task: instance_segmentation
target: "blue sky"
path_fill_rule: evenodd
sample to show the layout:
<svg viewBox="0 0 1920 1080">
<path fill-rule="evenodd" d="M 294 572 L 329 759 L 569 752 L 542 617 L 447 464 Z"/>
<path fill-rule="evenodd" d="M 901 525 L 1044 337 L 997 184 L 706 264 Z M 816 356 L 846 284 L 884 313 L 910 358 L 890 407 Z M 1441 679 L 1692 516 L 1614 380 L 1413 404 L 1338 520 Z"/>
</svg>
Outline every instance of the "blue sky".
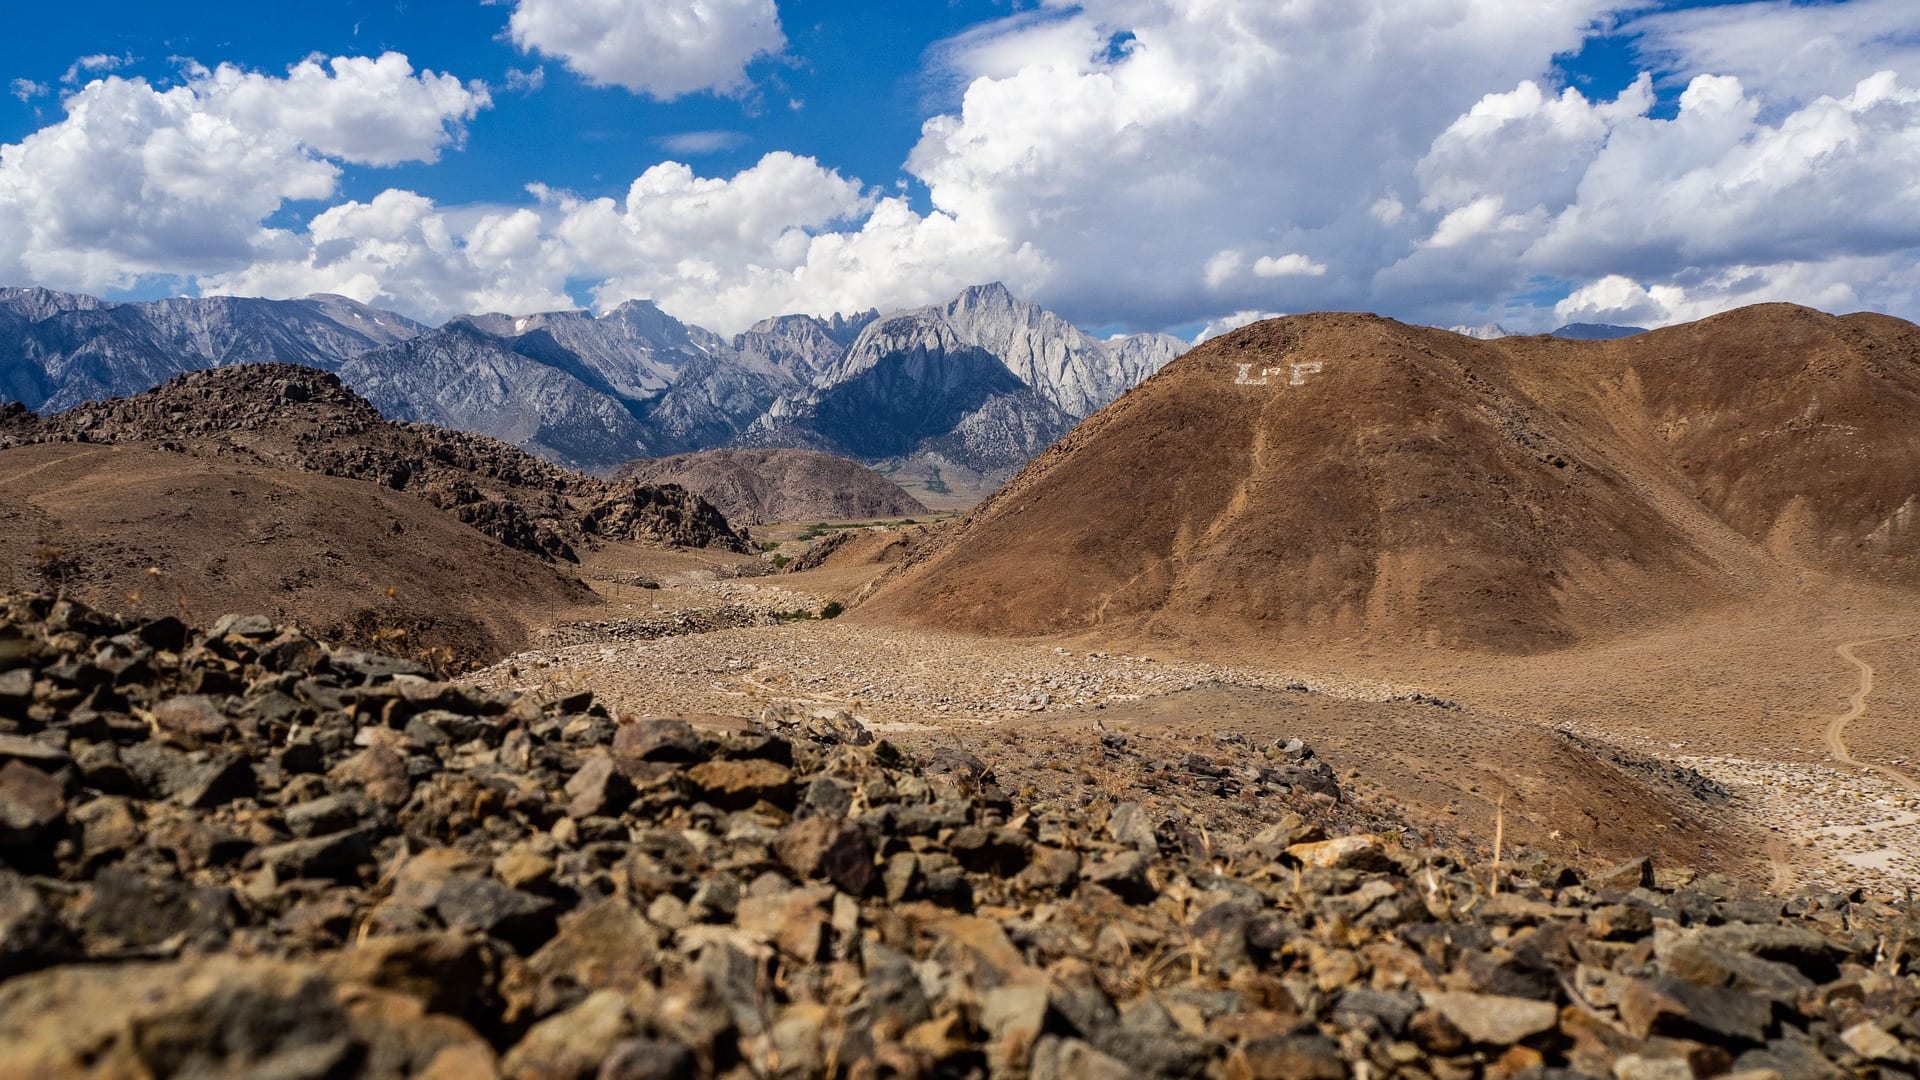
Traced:
<svg viewBox="0 0 1920 1080">
<path fill-rule="evenodd" d="M 114 73 L 162 82 L 178 79 L 178 57 L 278 72 L 308 56 L 406 54 L 415 66 L 486 81 L 494 89 L 494 106 L 470 125 L 463 149 L 432 166 L 415 165 L 351 174 L 342 194 L 365 199 L 392 185 L 413 187 L 453 203 L 519 200 L 533 180 L 595 196 L 619 194 L 643 169 L 668 157 L 696 161 L 703 170 L 736 173 L 772 149 L 810 155 L 878 186 L 911 181 L 900 169 L 928 114 L 950 104 L 958 87 L 925 70 L 926 50 L 970 27 L 1013 13 L 1011 0 L 891 4 L 842 0 L 788 0 L 778 6 L 790 56 L 754 60 L 755 89 L 743 95 L 692 94 L 666 103 L 617 88 L 593 87 L 549 59 L 518 50 L 505 36 L 510 7 L 473 0 L 356 0 L 273 7 L 219 0 L 192 4 L 120 3 L 38 7 L 9 18 L 19 31 L 0 40 L 0 82 L 24 77 L 56 90 L 76 58 L 93 55 L 133 59 Z M 0 101 L 0 141 L 14 142 L 61 116 L 57 93 L 32 99 Z M 691 133 L 724 133 L 737 138 L 722 148 L 691 155 L 666 148 L 662 141 Z M 507 90 L 508 72 L 537 69 L 546 77 L 538 93 Z"/>
<path fill-rule="evenodd" d="M 1346 0 L 1278 6 L 1258 0 L 1088 0 L 1074 5 L 1007 0 L 885 5 L 844 0 L 344 0 L 326 5 L 38 5 L 11 15 L 0 61 L 0 280 L 127 297 L 218 291 L 279 295 L 334 290 L 431 320 L 480 307 L 521 310 L 652 296 L 677 315 L 728 332 L 777 311 L 904 307 L 995 277 L 1092 328 L 1191 332 L 1277 311 L 1359 307 L 1422 322 L 1499 322 L 1530 330 L 1573 319 L 1667 323 L 1766 298 L 1920 315 L 1920 197 L 1909 180 L 1920 165 L 1920 15 L 1908 0 L 1633 3 L 1616 0 Z"/>
</svg>

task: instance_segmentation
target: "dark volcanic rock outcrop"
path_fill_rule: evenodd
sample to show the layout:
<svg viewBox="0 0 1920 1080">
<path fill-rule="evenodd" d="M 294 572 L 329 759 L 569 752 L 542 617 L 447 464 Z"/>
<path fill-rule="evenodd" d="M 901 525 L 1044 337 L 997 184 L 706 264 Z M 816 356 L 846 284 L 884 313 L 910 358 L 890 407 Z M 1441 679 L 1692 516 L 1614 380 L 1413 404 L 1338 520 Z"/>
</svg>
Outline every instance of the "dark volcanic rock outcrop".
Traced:
<svg viewBox="0 0 1920 1080">
<path fill-rule="evenodd" d="M 1245 796 L 1263 802 L 1273 824 L 1252 837 L 1212 835 L 1130 805 L 1016 805 L 978 759 L 955 747 L 918 764 L 847 717 L 770 712 L 747 730 L 704 729 L 673 719 L 619 720 L 580 693 L 545 702 L 440 682 L 407 662 L 324 646 L 263 619 L 230 619 L 204 634 L 171 619 L 119 622 L 45 595 L 0 600 L 0 1075 L 737 1076 L 1457 1076 L 1902 1075 L 1920 1053 L 1920 923 L 1892 898 L 1809 893 L 1786 901 L 1637 861 L 1587 874 L 1521 852 L 1499 867 L 1473 867 L 1369 833 L 1328 838 L 1306 818 L 1333 798 L 1280 767 L 1305 755 L 1282 746 Z"/>
</svg>

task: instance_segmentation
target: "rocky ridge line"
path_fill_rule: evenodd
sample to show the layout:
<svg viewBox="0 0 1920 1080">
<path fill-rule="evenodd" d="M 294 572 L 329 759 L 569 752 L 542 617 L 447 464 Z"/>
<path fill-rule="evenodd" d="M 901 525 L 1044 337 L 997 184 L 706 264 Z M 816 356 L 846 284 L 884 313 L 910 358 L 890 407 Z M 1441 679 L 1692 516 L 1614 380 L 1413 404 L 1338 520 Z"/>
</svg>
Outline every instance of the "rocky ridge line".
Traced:
<svg viewBox="0 0 1920 1080">
<path fill-rule="evenodd" d="M 374 482 L 421 498 L 510 547 L 550 559 L 577 561 L 575 548 L 605 541 L 639 540 L 676 546 L 750 552 L 750 541 L 705 500 L 679 486 L 605 481 L 549 463 L 500 440 L 425 424 L 391 422 L 332 373 L 294 365 L 254 364 L 186 373 L 146 393 L 82 405 L 43 419 L 13 404 L 0 413 L 0 448 L 39 442 L 140 442 L 182 452 L 241 453 L 280 467 Z"/>
</svg>

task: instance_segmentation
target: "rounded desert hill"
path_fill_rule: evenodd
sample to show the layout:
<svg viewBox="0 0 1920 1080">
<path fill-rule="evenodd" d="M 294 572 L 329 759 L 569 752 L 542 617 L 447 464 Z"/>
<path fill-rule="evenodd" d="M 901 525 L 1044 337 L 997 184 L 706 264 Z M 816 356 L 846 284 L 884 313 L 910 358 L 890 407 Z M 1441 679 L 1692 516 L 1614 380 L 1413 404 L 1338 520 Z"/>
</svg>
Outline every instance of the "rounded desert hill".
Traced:
<svg viewBox="0 0 1920 1080">
<path fill-rule="evenodd" d="M 205 620 L 230 612 L 267 614 L 298 623 L 327 641 L 461 664 L 494 660 L 524 646 L 529 626 L 596 602 L 588 588 L 550 563 L 507 547 L 417 498 L 370 483 L 144 446 L 61 442 L 0 449 L 0 515 L 12 524 L 0 532 L 0 590 L 53 586 L 99 608 Z"/>
<path fill-rule="evenodd" d="M 802 449 L 723 449 L 628 462 L 614 470 L 612 478 L 655 485 L 676 484 L 707 499 L 731 521 L 746 524 L 810 521 L 851 521 L 929 515 L 927 507 L 890 480 L 864 465 L 832 454 Z"/>
<path fill-rule="evenodd" d="M 877 592 L 869 607 L 945 628 L 1026 636 L 1122 625 L 1179 638 L 1260 642 L 1398 641 L 1511 652 L 1546 650 L 1725 601 L 1804 567 L 1911 583 L 1914 573 L 1910 496 L 1920 489 L 1920 346 L 1913 326 L 1877 316 L 1838 317 L 1771 304 L 1618 341 L 1586 342 L 1527 336 L 1486 342 L 1361 314 L 1326 313 L 1269 320 L 1207 342 L 1078 427 Z"/>
</svg>

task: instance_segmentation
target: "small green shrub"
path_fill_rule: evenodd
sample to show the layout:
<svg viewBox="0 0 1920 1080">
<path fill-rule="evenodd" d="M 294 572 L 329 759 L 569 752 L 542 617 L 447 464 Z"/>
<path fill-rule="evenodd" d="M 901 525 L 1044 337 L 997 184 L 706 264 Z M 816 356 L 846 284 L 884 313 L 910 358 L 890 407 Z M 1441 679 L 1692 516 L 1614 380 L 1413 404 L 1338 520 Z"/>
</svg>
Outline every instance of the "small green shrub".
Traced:
<svg viewBox="0 0 1920 1080">
<path fill-rule="evenodd" d="M 820 610 L 819 619 L 833 619 L 844 613 L 844 607 L 839 601 L 830 601 Z"/>
<path fill-rule="evenodd" d="M 791 557 L 783 554 L 775 554 L 770 561 L 773 566 L 777 569 L 783 569 L 792 562 Z"/>
</svg>

